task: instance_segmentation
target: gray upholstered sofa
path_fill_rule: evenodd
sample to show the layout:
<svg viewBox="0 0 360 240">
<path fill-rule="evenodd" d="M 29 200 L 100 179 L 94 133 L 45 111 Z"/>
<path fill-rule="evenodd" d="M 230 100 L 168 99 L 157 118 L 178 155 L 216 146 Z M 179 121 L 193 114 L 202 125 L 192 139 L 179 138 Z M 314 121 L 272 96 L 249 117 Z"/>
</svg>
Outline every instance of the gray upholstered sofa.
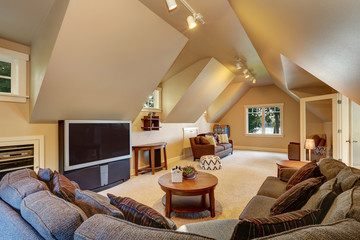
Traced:
<svg viewBox="0 0 360 240">
<path fill-rule="evenodd" d="M 17 193 L 24 199 L 20 201 L 10 197 L 12 189 L 6 188 L 0 183 L 0 228 L 0 239 L 107 239 L 230 239 L 235 227 L 239 221 L 238 219 L 216 220 L 183 225 L 175 231 L 141 226 L 106 214 L 96 214 L 88 218 L 79 213 L 79 209 L 73 206 L 59 215 L 49 214 L 56 205 L 61 205 L 61 209 L 66 209 L 69 205 L 66 201 L 51 195 L 44 185 L 38 180 L 34 181 L 28 187 L 25 179 L 23 186 L 19 188 Z M 359 174 L 358 178 L 350 175 L 341 177 L 345 179 L 340 186 L 344 189 L 346 185 L 350 189 L 345 191 L 336 197 L 321 224 L 307 226 L 268 236 L 259 239 L 360 239 L 360 187 L 354 186 L 360 184 L 360 171 L 355 170 L 355 174 Z M 241 214 L 239 218 L 265 217 L 270 214 L 270 208 L 278 196 L 285 192 L 286 180 L 295 172 L 292 168 L 280 172 L 280 176 L 285 182 L 275 177 L 268 177 L 260 188 L 257 195 L 250 201 Z M 322 160 L 319 164 L 321 173 L 326 177 L 328 181 L 335 178 L 346 165 L 336 160 Z M 64 225 L 70 231 L 64 235 L 60 234 L 61 228 L 50 233 L 46 228 L 48 222 L 59 225 Z M 48 217 L 41 222 L 32 220 L 33 217 L 26 207 L 37 209 Z M 45 198 L 51 198 L 55 201 L 51 207 L 43 203 Z M 16 209 L 20 206 L 20 210 Z"/>
</svg>

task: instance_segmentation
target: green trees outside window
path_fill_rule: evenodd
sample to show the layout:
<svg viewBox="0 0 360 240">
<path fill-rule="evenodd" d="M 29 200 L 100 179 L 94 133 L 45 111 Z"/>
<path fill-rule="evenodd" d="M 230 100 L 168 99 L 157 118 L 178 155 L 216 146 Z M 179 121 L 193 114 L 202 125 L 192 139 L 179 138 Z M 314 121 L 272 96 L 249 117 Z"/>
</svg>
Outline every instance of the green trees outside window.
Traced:
<svg viewBox="0 0 360 240">
<path fill-rule="evenodd" d="M 5 93 L 11 93 L 11 63 L 7 62 L 0 61 L 0 92 Z"/>
<path fill-rule="evenodd" d="M 256 134 L 277 135 L 282 135 L 281 124 L 281 116 L 282 106 L 262 106 L 260 107 L 247 107 L 247 134 Z"/>
</svg>

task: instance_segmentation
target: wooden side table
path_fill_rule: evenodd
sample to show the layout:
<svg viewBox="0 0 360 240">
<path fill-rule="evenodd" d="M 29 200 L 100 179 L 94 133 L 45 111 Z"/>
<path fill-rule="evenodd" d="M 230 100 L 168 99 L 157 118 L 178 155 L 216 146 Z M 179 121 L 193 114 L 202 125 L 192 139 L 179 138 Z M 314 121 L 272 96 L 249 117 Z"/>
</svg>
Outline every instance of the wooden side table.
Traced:
<svg viewBox="0 0 360 240">
<path fill-rule="evenodd" d="M 138 172 L 143 171 L 152 171 L 152 175 L 154 175 L 156 169 L 160 169 L 165 168 L 167 171 L 167 162 L 166 147 L 167 143 L 165 142 L 156 142 L 158 143 L 153 143 L 141 145 L 133 146 L 132 149 L 134 150 L 135 154 L 135 176 L 138 176 Z M 140 169 L 138 169 L 138 164 L 139 166 L 138 159 L 138 155 L 139 151 L 145 151 L 148 150 L 150 151 L 151 164 L 149 163 L 151 166 Z M 158 149 L 163 149 L 164 157 L 164 163 L 161 163 L 161 166 L 157 167 L 155 167 L 155 150 Z"/>
<path fill-rule="evenodd" d="M 301 161 L 287 160 L 280 160 L 276 162 L 277 166 L 277 177 L 279 177 L 279 173 L 281 168 L 296 168 L 298 169 L 302 167 L 308 163 L 310 162 Z"/>
<path fill-rule="evenodd" d="M 218 178 L 211 174 L 202 172 L 198 172 L 198 173 L 195 179 L 185 179 L 180 183 L 173 183 L 171 180 L 171 173 L 168 173 L 162 176 L 157 180 L 161 188 L 166 194 L 163 198 L 163 203 L 165 206 L 165 216 L 170 218 L 171 211 L 188 213 L 199 212 L 206 210 L 209 210 L 211 213 L 211 217 L 215 217 L 215 198 L 214 191 L 216 186 L 218 182 Z M 207 200 L 207 194 L 209 197 Z"/>
</svg>

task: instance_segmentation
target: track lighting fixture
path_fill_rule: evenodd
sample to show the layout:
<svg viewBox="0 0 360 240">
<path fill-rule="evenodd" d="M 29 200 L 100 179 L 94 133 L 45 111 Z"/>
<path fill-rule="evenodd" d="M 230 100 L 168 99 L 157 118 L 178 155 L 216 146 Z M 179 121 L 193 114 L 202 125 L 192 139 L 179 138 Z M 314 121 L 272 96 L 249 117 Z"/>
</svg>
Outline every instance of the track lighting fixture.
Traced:
<svg viewBox="0 0 360 240">
<path fill-rule="evenodd" d="M 189 29 L 192 29 L 196 27 L 197 26 L 197 22 L 199 22 L 203 24 L 205 24 L 205 20 L 204 22 L 203 17 L 200 13 L 196 13 L 194 9 L 188 4 L 186 0 L 178 0 L 193 14 L 187 17 L 187 21 Z M 177 7 L 176 0 L 166 0 L 166 1 L 169 11 L 173 10 Z"/>
<path fill-rule="evenodd" d="M 173 9 L 177 8 L 177 4 L 175 0 L 166 0 L 167 5 L 169 10 L 170 11 L 175 10 Z"/>
<path fill-rule="evenodd" d="M 243 74 L 245 79 L 254 84 L 256 83 L 256 81 L 255 77 L 254 77 L 252 72 L 247 68 L 246 64 L 244 64 L 242 59 L 239 56 L 236 60 L 236 62 L 235 66 L 237 70 L 242 70 L 242 74 Z"/>
</svg>

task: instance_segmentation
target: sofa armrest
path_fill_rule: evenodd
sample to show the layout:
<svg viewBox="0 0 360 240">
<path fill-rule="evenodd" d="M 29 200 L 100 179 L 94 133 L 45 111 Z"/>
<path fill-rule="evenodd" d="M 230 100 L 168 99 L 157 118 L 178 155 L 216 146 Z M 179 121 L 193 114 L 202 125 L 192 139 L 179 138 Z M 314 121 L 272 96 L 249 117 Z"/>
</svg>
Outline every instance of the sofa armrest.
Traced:
<svg viewBox="0 0 360 240">
<path fill-rule="evenodd" d="M 190 233 L 177 232 L 177 231 L 165 229 L 147 227 L 138 225 L 130 222 L 107 215 L 100 214 L 96 214 L 91 217 L 84 222 L 80 226 L 75 232 L 74 236 L 74 240 L 81 240 L 100 239 L 105 240 L 128 239 L 144 239 L 148 240 L 171 239 L 173 240 L 178 239 L 186 239 L 202 240 L 213 239 L 202 236 Z"/>
<path fill-rule="evenodd" d="M 299 170 L 296 168 L 282 168 L 280 169 L 279 170 L 279 179 L 283 181 L 288 182 L 292 175 L 297 171 Z"/>
<path fill-rule="evenodd" d="M 215 153 L 215 145 L 209 145 L 211 144 L 204 145 L 198 144 L 194 146 L 192 146 L 192 150 L 194 158 L 199 158 L 204 155 L 214 155 Z"/>
</svg>

